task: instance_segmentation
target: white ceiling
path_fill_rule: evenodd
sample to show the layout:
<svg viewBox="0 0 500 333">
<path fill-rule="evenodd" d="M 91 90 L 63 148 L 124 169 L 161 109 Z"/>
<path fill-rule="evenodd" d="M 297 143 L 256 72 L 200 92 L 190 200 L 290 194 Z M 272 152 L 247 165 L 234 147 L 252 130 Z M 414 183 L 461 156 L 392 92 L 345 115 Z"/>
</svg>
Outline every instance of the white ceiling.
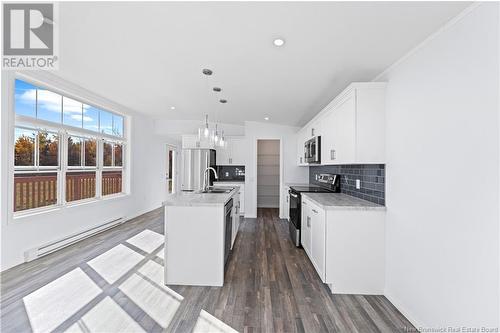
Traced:
<svg viewBox="0 0 500 333">
<path fill-rule="evenodd" d="M 221 3 L 167 2 L 145 3 L 131 2 L 83 3 L 60 3 L 60 76 L 87 89 L 130 108 L 159 118 L 174 119 L 200 119 L 208 112 L 213 120 L 217 115 L 223 123 L 242 124 L 244 120 L 262 121 L 267 116 L 270 122 L 291 125 L 302 125 L 310 119 L 351 81 L 369 81 L 470 4 L 453 2 L 228 2 Z M 229 100 L 226 106 L 216 102 L 217 95 L 209 90 L 213 85 L 224 88 L 220 96 Z M 204 68 L 211 68 L 214 72 L 207 87 L 205 78 L 200 71 Z M 279 49 L 272 42 L 275 37 L 283 37 L 287 43 Z"/>
</svg>

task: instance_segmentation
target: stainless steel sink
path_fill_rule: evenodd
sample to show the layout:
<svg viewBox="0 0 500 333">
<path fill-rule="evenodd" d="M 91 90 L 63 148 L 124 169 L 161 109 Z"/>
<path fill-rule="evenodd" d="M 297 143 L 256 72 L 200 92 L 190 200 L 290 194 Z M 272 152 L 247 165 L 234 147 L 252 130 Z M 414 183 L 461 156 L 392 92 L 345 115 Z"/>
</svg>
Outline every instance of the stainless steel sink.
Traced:
<svg viewBox="0 0 500 333">
<path fill-rule="evenodd" d="M 227 193 L 231 192 L 234 188 L 230 188 L 226 187 L 222 188 L 215 187 L 211 187 L 206 190 L 203 190 L 199 192 L 202 193 L 215 193 L 213 194 L 222 193 Z"/>
</svg>

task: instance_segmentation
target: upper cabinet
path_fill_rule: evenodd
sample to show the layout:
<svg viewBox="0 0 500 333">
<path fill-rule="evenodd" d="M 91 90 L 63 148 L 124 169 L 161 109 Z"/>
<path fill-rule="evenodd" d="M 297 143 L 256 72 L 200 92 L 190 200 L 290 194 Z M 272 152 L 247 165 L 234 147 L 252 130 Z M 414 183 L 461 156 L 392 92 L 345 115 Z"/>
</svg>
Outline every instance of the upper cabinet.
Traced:
<svg viewBox="0 0 500 333">
<path fill-rule="evenodd" d="M 338 164 L 385 164 L 385 90 L 386 84 L 381 82 L 371 82 L 369 83 L 352 83 L 328 105 L 310 122 L 299 131 L 297 147 L 302 147 L 300 151 L 303 157 L 304 147 L 304 142 L 312 136 L 321 136 L 321 165 Z M 300 133 L 307 133 L 305 137 Z M 298 160 L 298 165 L 302 165 Z"/>
<path fill-rule="evenodd" d="M 214 149 L 213 143 L 212 145 L 209 140 L 199 140 L 198 135 L 194 135 L 186 134 L 187 135 L 182 135 L 182 148 L 185 149 Z"/>
<path fill-rule="evenodd" d="M 227 144 L 225 148 L 219 147 L 216 148 L 217 156 L 216 154 L 217 165 L 245 165 L 245 155 L 246 151 L 244 146 L 245 146 L 245 137 L 235 137 L 227 137 L 226 140 Z"/>
</svg>

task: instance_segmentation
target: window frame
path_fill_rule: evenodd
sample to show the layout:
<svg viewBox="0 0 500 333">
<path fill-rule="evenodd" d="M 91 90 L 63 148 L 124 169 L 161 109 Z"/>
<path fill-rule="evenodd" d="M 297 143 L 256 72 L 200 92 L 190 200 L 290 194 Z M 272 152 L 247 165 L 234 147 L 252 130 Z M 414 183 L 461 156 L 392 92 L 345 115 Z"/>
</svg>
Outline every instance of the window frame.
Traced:
<svg viewBox="0 0 500 333">
<path fill-rule="evenodd" d="M 25 76 L 17 72 L 12 78 L 9 95 L 9 104 L 12 117 L 9 123 L 9 153 L 9 188 L 8 203 L 9 221 L 14 221 L 19 218 L 71 207 L 87 203 L 97 202 L 130 195 L 128 186 L 129 180 L 127 159 L 124 155 L 128 144 L 128 119 L 127 115 L 112 110 L 108 107 L 101 106 L 89 100 L 61 90 L 44 83 Z M 100 129 L 99 116 L 97 120 L 99 130 L 95 131 L 83 128 L 70 126 L 63 123 L 64 112 L 62 100 L 61 105 L 61 121 L 57 123 L 29 116 L 16 114 L 15 105 L 15 80 L 21 80 L 40 89 L 48 90 L 52 92 L 71 99 L 94 108 L 122 117 L 123 121 L 123 132 L 121 137 L 102 133 Z M 14 211 L 15 190 L 14 183 L 15 174 L 24 173 L 47 173 L 53 171 L 57 172 L 57 200 L 55 204 L 46 206 Z M 102 144 L 104 140 L 122 145 L 122 166 L 114 169 L 120 169 L 122 173 L 122 191 L 118 193 L 102 196 L 102 171 L 112 170 L 102 166 Z M 95 197 L 66 202 L 66 173 L 78 171 L 96 171 L 96 190 Z M 82 144 L 82 167 L 67 167 L 68 136 L 74 136 L 85 139 L 95 139 L 97 143 L 96 148 L 96 166 L 85 166 L 85 143 Z M 15 144 L 15 128 L 27 129 L 36 131 L 34 166 L 15 166 L 14 150 Z M 38 131 L 46 131 L 58 135 L 58 166 L 38 166 L 38 160 L 39 148 Z M 35 101 L 35 116 L 39 105 Z"/>
</svg>

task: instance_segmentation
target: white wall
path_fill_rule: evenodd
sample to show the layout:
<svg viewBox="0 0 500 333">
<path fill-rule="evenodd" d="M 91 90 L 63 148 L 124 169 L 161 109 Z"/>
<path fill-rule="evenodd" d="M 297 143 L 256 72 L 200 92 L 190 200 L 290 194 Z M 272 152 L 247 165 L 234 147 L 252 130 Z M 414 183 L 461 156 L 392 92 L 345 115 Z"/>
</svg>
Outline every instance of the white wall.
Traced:
<svg viewBox="0 0 500 333">
<path fill-rule="evenodd" d="M 281 176 L 282 180 L 282 185 L 289 182 L 308 183 L 308 167 L 297 167 L 296 157 L 297 155 L 297 132 L 300 128 L 274 124 L 248 121 L 245 124 L 245 147 L 241 147 L 247 151 L 245 173 L 246 171 L 245 184 L 245 217 L 257 217 L 256 187 L 257 183 L 257 170 L 256 166 L 257 160 L 257 139 L 280 139 L 283 151 Z M 283 207 L 282 203 L 279 207 Z"/>
<path fill-rule="evenodd" d="M 32 77 L 54 87 L 110 109 L 127 115 L 131 138 L 128 150 L 130 161 L 130 194 L 119 198 L 100 201 L 67 208 L 58 209 L 49 213 L 43 213 L 9 221 L 8 192 L 7 182 L 10 176 L 9 172 L 8 157 L 10 149 L 9 142 L 14 140 L 10 137 L 9 123 L 14 115 L 10 105 L 13 92 L 13 76 L 11 72 L 2 72 L 2 88 L 1 137 L 1 199 L 0 203 L 1 233 L 1 271 L 24 262 L 24 251 L 29 249 L 120 217 L 134 217 L 160 206 L 166 192 L 165 168 L 166 168 L 165 138 L 153 134 L 154 121 L 65 81 L 53 75 L 37 72 L 28 72 Z"/>
<path fill-rule="evenodd" d="M 386 296 L 415 324 L 423 327 L 472 326 L 499 326 L 499 61 L 499 3 L 485 3 L 476 7 L 432 38 L 378 79 L 388 81 L 387 102 L 387 241 Z"/>
</svg>

